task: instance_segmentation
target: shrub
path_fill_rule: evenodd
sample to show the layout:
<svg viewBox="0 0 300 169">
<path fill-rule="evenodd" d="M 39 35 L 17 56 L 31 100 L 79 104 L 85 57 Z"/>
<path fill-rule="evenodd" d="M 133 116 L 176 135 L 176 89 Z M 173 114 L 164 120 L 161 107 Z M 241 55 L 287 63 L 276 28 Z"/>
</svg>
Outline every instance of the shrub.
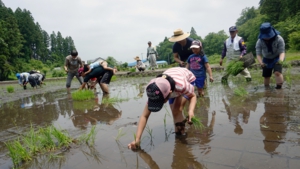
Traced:
<svg viewBox="0 0 300 169">
<path fill-rule="evenodd" d="M 14 91 L 14 87 L 12 86 L 7 86 L 7 92 L 9 93 L 13 93 Z"/>
<path fill-rule="evenodd" d="M 52 77 L 64 77 L 65 76 L 65 72 L 63 71 L 58 71 L 54 70 L 52 74 Z"/>
</svg>

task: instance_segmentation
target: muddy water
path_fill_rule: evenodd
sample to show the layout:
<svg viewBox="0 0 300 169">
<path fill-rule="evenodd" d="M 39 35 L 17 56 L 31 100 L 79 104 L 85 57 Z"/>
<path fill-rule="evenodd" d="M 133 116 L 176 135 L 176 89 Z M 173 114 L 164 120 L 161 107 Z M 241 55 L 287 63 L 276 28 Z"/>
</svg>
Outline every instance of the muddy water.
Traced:
<svg viewBox="0 0 300 169">
<path fill-rule="evenodd" d="M 0 111 L 0 169 L 10 168 L 12 164 L 8 156 L 4 143 L 15 139 L 28 130 L 31 124 L 37 128 L 52 124 L 68 131 L 73 138 L 89 131 L 92 125 L 96 125 L 98 130 L 94 147 L 83 146 L 74 146 L 67 152 L 62 153 L 59 158 L 51 159 L 46 155 L 42 155 L 30 162 L 23 165 L 22 168 L 60 168 L 64 169 L 99 168 L 211 168 L 292 168 L 299 168 L 300 160 L 300 109 L 299 105 L 300 81 L 294 80 L 290 85 L 286 84 L 282 90 L 277 90 L 272 87 L 266 90 L 262 84 L 262 79 L 257 75 L 251 83 L 247 83 L 241 77 L 231 78 L 228 85 L 222 85 L 219 81 L 208 85 L 205 98 L 198 98 L 195 115 L 201 118 L 205 128 L 197 131 L 193 126 L 186 126 L 187 130 L 186 136 L 176 137 L 173 133 L 172 115 L 167 104 L 160 112 L 151 114 L 148 122 L 149 130 L 153 130 L 151 136 L 146 130 L 143 134 L 142 150 L 135 152 L 127 149 L 127 144 L 131 142 L 134 138 L 133 134 L 136 130 L 136 124 L 147 100 L 144 88 L 150 78 L 146 77 L 122 79 L 111 83 L 110 87 L 112 92 L 109 97 L 122 99 L 121 103 L 103 104 L 101 91 L 96 99 L 87 101 L 74 101 L 62 90 L 29 96 L 21 97 L 16 101 L 1 104 Z M 234 90 L 242 85 L 249 93 L 246 97 L 235 96 Z M 115 139 L 120 129 L 124 134 L 117 142 Z"/>
</svg>

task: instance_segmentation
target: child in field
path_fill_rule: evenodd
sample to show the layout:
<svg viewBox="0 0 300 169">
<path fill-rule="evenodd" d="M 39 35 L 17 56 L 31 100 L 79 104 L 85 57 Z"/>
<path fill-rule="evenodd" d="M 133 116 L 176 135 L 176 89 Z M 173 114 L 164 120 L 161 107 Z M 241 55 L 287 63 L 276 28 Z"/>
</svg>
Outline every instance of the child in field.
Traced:
<svg viewBox="0 0 300 169">
<path fill-rule="evenodd" d="M 100 62 L 96 62 L 89 64 L 91 65 L 85 65 L 84 68 L 82 75 L 83 77 L 92 71 L 94 68 L 102 66 L 105 70 L 109 70 L 114 72 L 113 73 L 114 75 L 117 70 L 117 69 L 112 68 L 108 67 L 108 65 L 106 61 L 98 61 Z"/>
<path fill-rule="evenodd" d="M 210 80 L 210 82 L 213 82 L 212 71 L 210 66 L 208 62 L 209 62 L 207 57 L 206 56 L 203 51 L 202 44 L 199 40 L 194 40 L 190 48 L 192 49 L 193 54 L 188 57 L 187 62 L 186 68 L 190 70 L 196 77 L 196 79 L 192 84 L 197 87 L 199 96 L 204 96 L 204 91 L 203 89 L 205 85 L 206 77 L 206 71 L 208 72 Z"/>
<path fill-rule="evenodd" d="M 138 126 L 136 133 L 136 139 L 127 146 L 131 149 L 136 149 L 140 144 L 142 134 L 147 122 L 151 112 L 156 112 L 160 111 L 165 103 L 169 101 L 171 112 L 172 110 L 173 119 L 175 126 L 175 131 L 176 135 L 185 135 L 185 122 L 188 120 L 189 123 L 191 123 L 191 119 L 194 115 L 194 111 L 196 103 L 196 96 L 194 92 L 194 87 L 191 83 L 196 79 L 192 72 L 185 68 L 178 67 L 174 68 L 170 68 L 165 71 L 160 75 L 150 81 L 146 88 L 147 95 L 148 97 L 148 101 L 145 105 L 144 109 L 139 121 Z M 188 114 L 189 116 L 187 120 L 183 114 L 183 108 L 187 100 L 189 103 Z"/>
</svg>

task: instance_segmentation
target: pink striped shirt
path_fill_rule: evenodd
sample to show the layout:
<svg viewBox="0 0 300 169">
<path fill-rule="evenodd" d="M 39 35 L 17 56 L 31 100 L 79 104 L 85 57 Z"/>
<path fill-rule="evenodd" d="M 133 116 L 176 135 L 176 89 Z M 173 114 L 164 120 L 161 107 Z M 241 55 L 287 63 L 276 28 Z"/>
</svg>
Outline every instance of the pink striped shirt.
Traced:
<svg viewBox="0 0 300 169">
<path fill-rule="evenodd" d="M 174 68 L 171 68 L 162 73 L 170 76 L 174 79 L 175 83 L 175 93 L 174 91 L 172 95 L 171 93 L 171 98 L 177 97 L 180 95 L 184 95 L 190 98 L 194 95 L 194 86 L 190 83 L 196 80 L 196 78 L 192 72 L 185 68 L 178 67 Z"/>
</svg>

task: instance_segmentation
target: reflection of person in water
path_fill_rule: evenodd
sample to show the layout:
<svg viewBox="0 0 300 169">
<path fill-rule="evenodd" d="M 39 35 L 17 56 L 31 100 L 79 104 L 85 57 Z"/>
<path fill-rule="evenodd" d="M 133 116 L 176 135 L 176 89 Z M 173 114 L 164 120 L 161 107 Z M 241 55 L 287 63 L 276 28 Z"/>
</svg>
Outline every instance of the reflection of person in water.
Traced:
<svg viewBox="0 0 300 169">
<path fill-rule="evenodd" d="M 244 98 L 237 96 L 231 95 L 227 95 L 227 99 L 222 99 L 222 101 L 223 103 L 228 116 L 229 121 L 235 126 L 234 132 L 239 135 L 243 134 L 243 127 L 242 129 L 243 124 L 248 124 L 248 122 L 250 115 L 250 111 L 255 111 L 257 106 L 257 102 L 250 98 Z M 227 91 L 232 89 L 228 88 L 226 88 Z"/>
<path fill-rule="evenodd" d="M 142 98 L 145 90 L 145 87 L 146 83 L 140 83 L 138 86 L 139 92 L 140 93 L 136 96 Z"/>
<path fill-rule="evenodd" d="M 263 115 L 261 116 L 260 121 L 260 128 L 262 135 L 266 138 L 263 140 L 264 146 L 264 148 L 267 153 L 273 154 L 282 141 L 281 140 L 285 138 L 286 133 L 287 125 L 286 121 L 288 117 L 289 107 L 288 102 L 284 102 L 284 95 L 283 91 L 278 92 L 280 93 L 276 92 L 277 96 L 276 97 L 268 96 L 268 93 L 266 93 L 266 99 L 264 104 L 265 106 L 265 111 Z"/>
<path fill-rule="evenodd" d="M 31 97 L 26 97 L 28 98 L 21 98 L 21 108 L 26 108 L 24 109 L 29 108 L 33 106 L 33 101 L 32 103 Z"/>
<path fill-rule="evenodd" d="M 122 113 L 122 111 L 120 111 L 113 106 L 112 103 L 101 103 L 103 104 L 99 105 L 96 98 L 96 103 L 94 107 L 92 108 L 87 108 L 87 110 L 86 111 L 82 110 L 75 110 L 74 108 L 73 113 L 75 113 L 71 116 L 74 126 L 76 127 L 83 128 L 83 129 L 87 128 L 88 124 L 95 125 L 99 123 L 103 124 L 112 125 L 114 121 L 115 121 L 121 117 Z M 108 95 L 105 96 L 108 97 Z"/>
</svg>

